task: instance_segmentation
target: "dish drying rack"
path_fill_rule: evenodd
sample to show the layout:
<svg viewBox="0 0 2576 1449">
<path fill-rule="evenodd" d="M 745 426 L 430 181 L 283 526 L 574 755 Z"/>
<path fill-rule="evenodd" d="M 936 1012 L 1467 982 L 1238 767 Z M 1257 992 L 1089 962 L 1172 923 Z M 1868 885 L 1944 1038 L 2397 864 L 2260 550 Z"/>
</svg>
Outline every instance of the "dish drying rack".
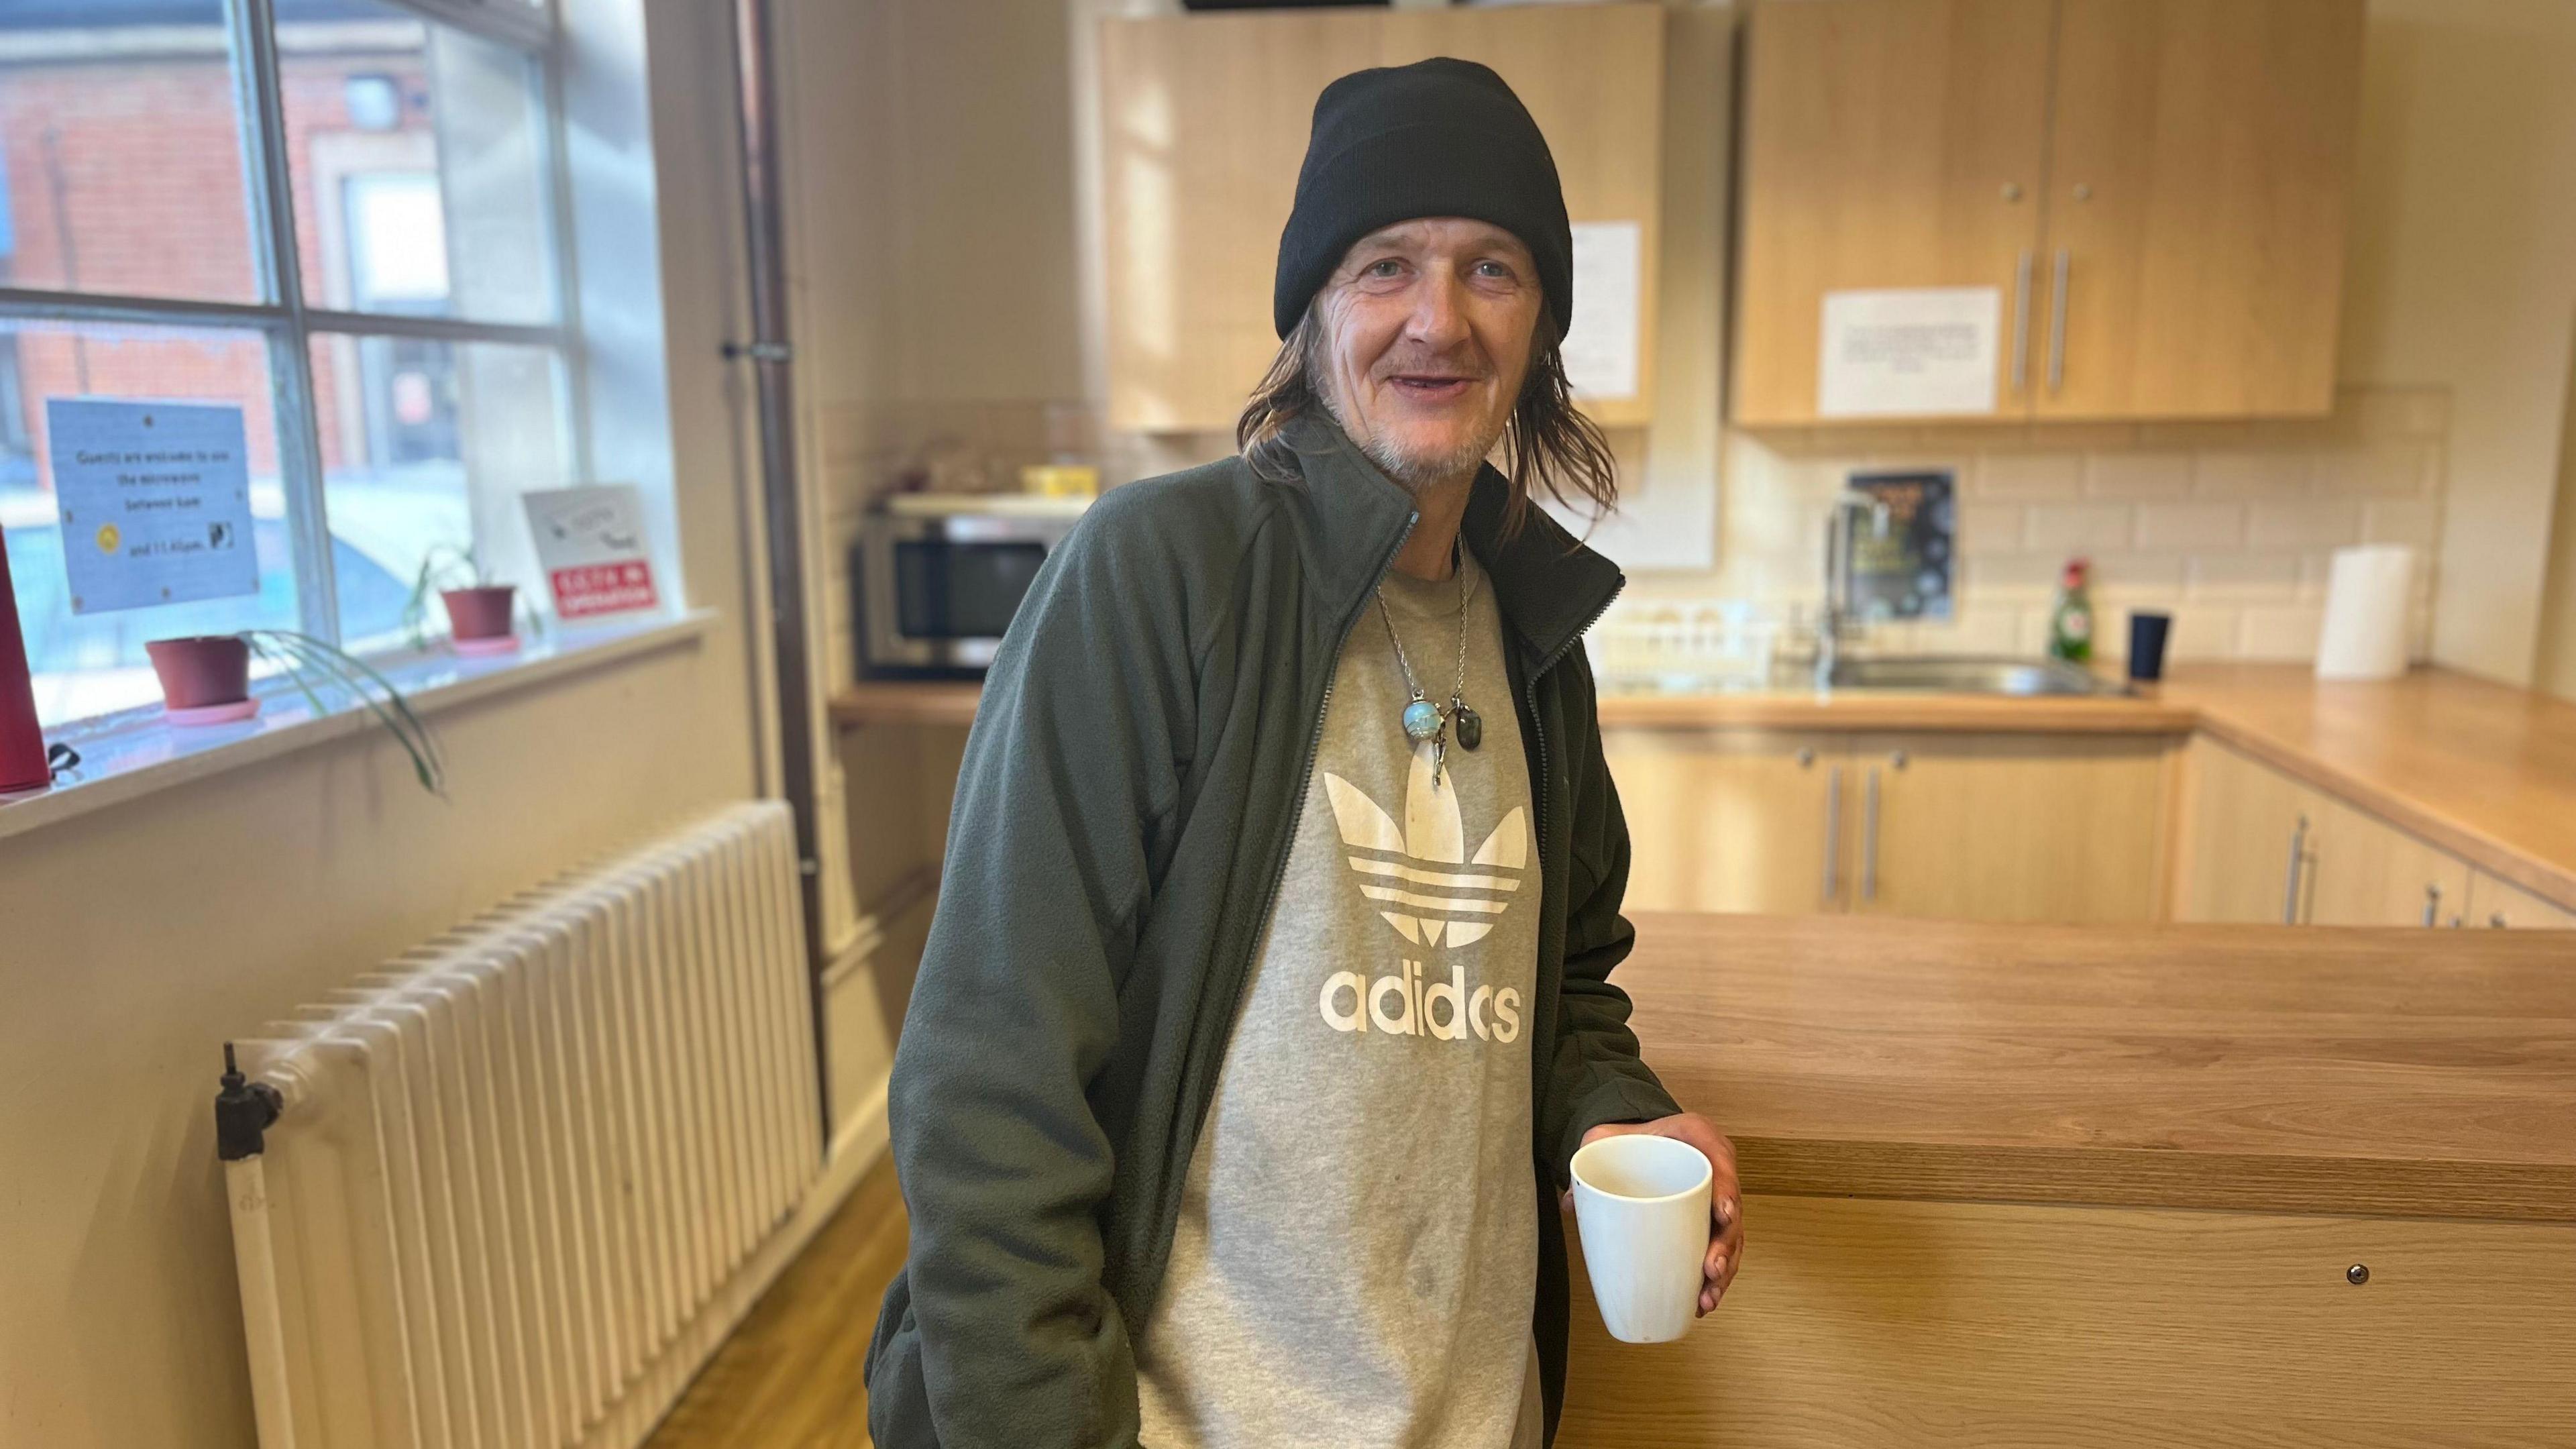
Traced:
<svg viewBox="0 0 2576 1449">
<path fill-rule="evenodd" d="M 1625 692 L 1763 689 L 1772 685 L 1775 654 L 1785 623 L 1776 610 L 1745 600 L 1653 600 L 1614 607 L 1585 637 L 1600 688 Z"/>
</svg>

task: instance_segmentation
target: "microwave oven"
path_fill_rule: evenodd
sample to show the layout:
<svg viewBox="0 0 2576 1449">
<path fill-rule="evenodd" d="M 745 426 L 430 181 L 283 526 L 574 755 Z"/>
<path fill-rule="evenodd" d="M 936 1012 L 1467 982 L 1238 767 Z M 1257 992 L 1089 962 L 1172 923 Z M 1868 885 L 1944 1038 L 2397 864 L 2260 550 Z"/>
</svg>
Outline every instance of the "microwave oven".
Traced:
<svg viewBox="0 0 2576 1449">
<path fill-rule="evenodd" d="M 877 677 L 980 675 L 991 662 L 1003 634 L 1049 551 L 1069 533 L 1090 499 L 1011 494 L 977 495 L 897 494 L 864 518 L 851 561 L 859 673 Z"/>
</svg>

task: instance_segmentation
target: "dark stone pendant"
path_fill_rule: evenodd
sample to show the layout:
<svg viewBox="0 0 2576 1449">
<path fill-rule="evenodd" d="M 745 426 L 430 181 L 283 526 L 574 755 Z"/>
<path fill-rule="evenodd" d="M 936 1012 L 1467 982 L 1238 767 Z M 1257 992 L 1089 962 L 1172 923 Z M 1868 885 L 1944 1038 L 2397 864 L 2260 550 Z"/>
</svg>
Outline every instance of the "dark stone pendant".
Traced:
<svg viewBox="0 0 2576 1449">
<path fill-rule="evenodd" d="M 1472 751 L 1480 747 L 1482 736 L 1482 722 L 1480 717 L 1472 708 L 1460 703 L 1454 706 L 1452 716 L 1458 743 L 1462 749 Z"/>
</svg>

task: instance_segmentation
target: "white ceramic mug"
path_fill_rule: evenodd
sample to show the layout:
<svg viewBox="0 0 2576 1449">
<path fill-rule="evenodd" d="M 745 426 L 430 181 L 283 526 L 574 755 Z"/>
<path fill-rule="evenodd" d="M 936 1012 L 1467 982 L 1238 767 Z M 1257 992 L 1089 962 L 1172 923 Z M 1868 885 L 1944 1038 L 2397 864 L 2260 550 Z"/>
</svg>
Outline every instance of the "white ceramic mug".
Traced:
<svg viewBox="0 0 2576 1449">
<path fill-rule="evenodd" d="M 1604 1137 L 1579 1149 L 1572 1159 L 1573 1192 L 1583 1254 L 1591 1287 L 1609 1333 L 1618 1340 L 1640 1344 L 1678 1339 L 1690 1325 L 1704 1280 L 1703 1265 L 1712 1230 L 1711 1162 L 1686 1142 L 1645 1134 Z"/>
</svg>

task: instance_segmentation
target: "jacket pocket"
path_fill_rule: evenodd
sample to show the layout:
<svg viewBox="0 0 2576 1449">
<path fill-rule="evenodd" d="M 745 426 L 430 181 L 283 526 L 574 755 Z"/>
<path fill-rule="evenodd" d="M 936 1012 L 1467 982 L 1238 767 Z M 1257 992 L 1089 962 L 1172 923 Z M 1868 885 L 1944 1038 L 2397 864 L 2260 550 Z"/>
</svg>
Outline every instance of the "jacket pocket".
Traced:
<svg viewBox="0 0 2576 1449">
<path fill-rule="evenodd" d="M 937 1433 L 930 1414 L 921 1362 L 919 1329 L 911 1307 L 907 1274 L 899 1273 L 888 1286 L 863 1370 L 870 1440 L 880 1449 L 938 1449 Z"/>
</svg>

